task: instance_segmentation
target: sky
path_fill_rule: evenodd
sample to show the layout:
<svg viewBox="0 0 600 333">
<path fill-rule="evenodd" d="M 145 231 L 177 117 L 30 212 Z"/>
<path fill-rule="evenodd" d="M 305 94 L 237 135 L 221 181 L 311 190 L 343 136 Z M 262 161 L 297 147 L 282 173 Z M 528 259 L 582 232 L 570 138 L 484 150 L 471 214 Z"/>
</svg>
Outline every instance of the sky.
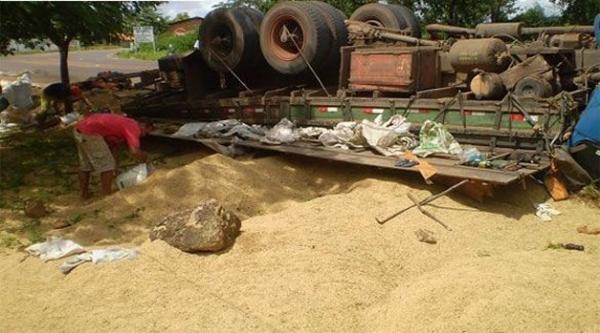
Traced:
<svg viewBox="0 0 600 333">
<path fill-rule="evenodd" d="M 161 13 L 170 17 L 174 17 L 177 13 L 186 12 L 191 16 L 197 16 L 204 17 L 207 13 L 213 9 L 213 6 L 221 2 L 220 0 L 201 0 L 199 1 L 170 1 L 164 4 L 159 7 Z M 517 3 L 519 8 L 524 10 L 530 8 L 537 2 L 544 8 L 547 15 L 557 14 L 559 12 L 558 7 L 554 5 L 548 0 L 518 0 Z"/>
</svg>

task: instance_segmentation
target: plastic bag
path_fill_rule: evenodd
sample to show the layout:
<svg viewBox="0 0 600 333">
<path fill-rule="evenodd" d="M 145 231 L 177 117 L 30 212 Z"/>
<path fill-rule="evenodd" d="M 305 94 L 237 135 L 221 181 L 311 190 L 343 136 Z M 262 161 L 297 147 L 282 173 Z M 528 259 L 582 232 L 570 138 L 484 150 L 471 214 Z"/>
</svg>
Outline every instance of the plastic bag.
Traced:
<svg viewBox="0 0 600 333">
<path fill-rule="evenodd" d="M 445 128 L 443 124 L 437 123 L 427 119 L 422 126 L 419 135 L 419 146 L 412 151 L 418 156 L 425 157 L 434 153 L 460 154 L 462 151 L 460 144 L 456 141 L 450 132 Z"/>
<path fill-rule="evenodd" d="M 132 186 L 139 184 L 145 180 L 149 176 L 152 171 L 152 168 L 150 164 L 142 163 L 117 176 L 115 181 L 119 190 Z"/>
<path fill-rule="evenodd" d="M 33 101 L 31 97 L 32 93 L 32 89 L 31 87 L 32 83 L 30 75 L 27 71 L 18 78 L 2 90 L 2 94 L 9 102 L 11 106 L 18 110 L 23 111 L 31 109 L 33 106 Z"/>
<path fill-rule="evenodd" d="M 265 137 L 260 141 L 268 144 L 273 144 L 292 143 L 298 140 L 300 136 L 298 132 L 294 130 L 295 126 L 291 121 L 286 118 L 284 118 L 272 128 L 265 133 Z"/>
</svg>

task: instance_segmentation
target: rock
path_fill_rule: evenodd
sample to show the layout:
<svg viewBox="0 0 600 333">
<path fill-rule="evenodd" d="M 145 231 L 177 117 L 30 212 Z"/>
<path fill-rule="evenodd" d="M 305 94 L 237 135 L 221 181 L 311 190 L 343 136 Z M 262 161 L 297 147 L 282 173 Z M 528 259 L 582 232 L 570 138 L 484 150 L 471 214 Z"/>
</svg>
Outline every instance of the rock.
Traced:
<svg viewBox="0 0 600 333">
<path fill-rule="evenodd" d="M 150 240 L 160 239 L 177 248 L 187 252 L 196 252 L 207 251 L 214 252 L 222 250 L 232 245 L 239 232 L 241 226 L 241 222 L 239 218 L 231 212 L 224 208 L 214 199 L 210 199 L 201 203 L 197 207 L 177 212 L 166 217 L 155 226 L 150 234 Z"/>
<path fill-rule="evenodd" d="M 434 237 L 432 232 L 428 230 L 420 229 L 415 232 L 416 236 L 420 242 L 424 242 L 430 244 L 435 244 L 438 242 L 437 241 Z"/>
<path fill-rule="evenodd" d="M 45 216 L 49 214 L 43 202 L 38 200 L 27 201 L 24 208 L 24 212 L 27 217 L 34 218 L 40 218 Z"/>
</svg>

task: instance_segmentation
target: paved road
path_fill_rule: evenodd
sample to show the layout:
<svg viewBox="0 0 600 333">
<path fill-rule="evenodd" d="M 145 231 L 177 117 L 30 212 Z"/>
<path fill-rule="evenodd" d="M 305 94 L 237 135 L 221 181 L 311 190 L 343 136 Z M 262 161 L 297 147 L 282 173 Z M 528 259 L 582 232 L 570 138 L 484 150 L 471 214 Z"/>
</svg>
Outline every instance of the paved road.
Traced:
<svg viewBox="0 0 600 333">
<path fill-rule="evenodd" d="M 98 72 L 107 71 L 116 71 L 126 73 L 139 71 L 157 68 L 157 61 L 148 61 L 117 58 L 115 54 L 120 50 L 112 49 L 109 50 L 73 51 L 69 53 L 69 68 L 71 81 L 80 81 L 96 75 Z M 35 83 L 48 83 L 60 80 L 59 59 L 59 53 L 54 52 L 50 53 L 46 53 L 0 57 L 0 72 L 11 73 L 17 73 L 29 70 L 32 74 L 32 78 Z"/>
</svg>

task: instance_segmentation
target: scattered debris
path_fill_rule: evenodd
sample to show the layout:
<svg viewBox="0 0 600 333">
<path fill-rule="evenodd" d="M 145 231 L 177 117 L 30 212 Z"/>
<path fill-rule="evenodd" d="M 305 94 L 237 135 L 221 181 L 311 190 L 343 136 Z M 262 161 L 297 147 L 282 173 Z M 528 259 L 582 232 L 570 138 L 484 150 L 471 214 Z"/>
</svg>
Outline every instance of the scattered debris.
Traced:
<svg viewBox="0 0 600 333">
<path fill-rule="evenodd" d="M 430 231 L 425 229 L 418 229 L 415 233 L 415 234 L 417 238 L 420 242 L 424 242 L 430 244 L 436 244 L 437 242 L 436 238 L 434 236 L 433 232 Z"/>
<path fill-rule="evenodd" d="M 117 247 L 113 248 L 92 250 L 78 255 L 64 262 L 59 268 L 63 274 L 67 274 L 80 265 L 90 261 L 94 264 L 103 263 L 135 258 L 138 254 L 137 250 L 129 249 L 125 249 Z"/>
<path fill-rule="evenodd" d="M 199 204 L 197 207 L 181 211 L 166 217 L 154 227 L 150 234 L 150 240 L 160 239 L 181 250 L 188 252 L 199 252 L 203 251 L 216 252 L 224 249 L 232 245 L 239 232 L 241 225 L 241 221 L 236 215 L 224 208 L 214 199 L 210 199 Z"/>
<path fill-rule="evenodd" d="M 536 211 L 535 215 L 541 220 L 545 222 L 547 222 L 552 221 L 552 217 L 555 216 L 562 214 L 558 210 L 554 209 L 551 204 L 547 203 L 541 203 L 536 205 L 533 207 L 537 210 Z"/>
<path fill-rule="evenodd" d="M 419 135 L 419 145 L 412 152 L 419 156 L 426 157 L 435 153 L 458 154 L 462 153 L 462 149 L 460 145 L 453 136 L 446 128 L 443 124 L 435 122 L 427 119 L 422 125 Z"/>
<path fill-rule="evenodd" d="M 40 218 L 45 216 L 49 213 L 46 208 L 44 202 L 43 202 L 39 200 L 30 200 L 25 203 L 24 212 L 27 217 L 34 218 Z"/>
<path fill-rule="evenodd" d="M 584 251 L 584 246 L 582 245 L 571 243 L 565 243 L 567 244 L 560 243 L 550 242 L 547 247 L 549 249 L 563 249 L 580 251 Z"/>
<path fill-rule="evenodd" d="M 577 232 L 579 233 L 591 235 L 600 235 L 600 227 L 588 227 L 588 225 L 583 225 L 576 228 Z"/>
<path fill-rule="evenodd" d="M 78 244 L 70 240 L 64 240 L 60 238 L 53 238 L 41 243 L 37 243 L 30 246 L 24 250 L 33 256 L 37 256 L 44 261 L 59 259 L 68 256 L 85 252 L 85 249 Z"/>
</svg>

